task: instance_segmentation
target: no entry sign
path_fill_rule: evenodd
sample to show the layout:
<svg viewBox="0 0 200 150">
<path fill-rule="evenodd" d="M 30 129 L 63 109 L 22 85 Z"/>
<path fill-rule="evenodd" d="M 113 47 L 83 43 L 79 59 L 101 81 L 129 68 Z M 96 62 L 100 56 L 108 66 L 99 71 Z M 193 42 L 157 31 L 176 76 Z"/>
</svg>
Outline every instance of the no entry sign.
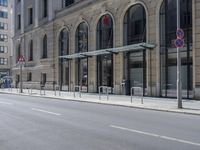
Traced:
<svg viewBox="0 0 200 150">
<path fill-rule="evenodd" d="M 178 48 L 180 48 L 184 47 L 184 40 L 182 39 L 176 39 L 175 42 L 175 46 Z"/>
<path fill-rule="evenodd" d="M 179 28 L 179 30 L 178 28 L 176 32 L 177 38 L 182 39 L 184 38 L 184 31 L 183 30 Z"/>
</svg>

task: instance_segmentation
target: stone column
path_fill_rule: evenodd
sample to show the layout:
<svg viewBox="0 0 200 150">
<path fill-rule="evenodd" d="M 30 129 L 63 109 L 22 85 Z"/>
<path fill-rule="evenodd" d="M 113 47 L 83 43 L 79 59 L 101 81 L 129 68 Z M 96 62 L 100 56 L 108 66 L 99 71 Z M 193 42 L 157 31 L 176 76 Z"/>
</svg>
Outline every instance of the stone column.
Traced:
<svg viewBox="0 0 200 150">
<path fill-rule="evenodd" d="M 24 32 L 25 23 L 25 19 L 24 10 L 25 12 L 24 7 L 25 7 L 24 4 L 24 0 L 21 0 L 21 34 L 25 33 Z"/>
<path fill-rule="evenodd" d="M 159 59 L 157 55 L 157 50 L 160 50 L 156 48 L 155 48 L 151 50 L 148 50 L 147 48 L 147 55 L 146 59 L 147 63 L 147 82 L 148 96 L 158 96 L 157 87 L 157 77 L 159 70 L 159 66 L 158 68 L 157 64 L 159 61 Z M 157 31 L 155 23 L 156 23 L 156 10 L 155 6 L 156 6 L 153 2 L 151 5 L 150 3 L 148 10 L 152 10 L 153 11 L 148 11 L 147 24 L 147 43 L 156 43 L 156 33 Z"/>
<path fill-rule="evenodd" d="M 48 3 L 48 20 L 51 21 L 52 20 L 54 16 L 53 7 L 53 0 L 49 0 Z"/>
<path fill-rule="evenodd" d="M 35 27 L 38 27 L 39 23 L 39 14 L 40 10 L 39 7 L 39 0 L 35 0 Z"/>
<path fill-rule="evenodd" d="M 194 86 L 193 86 L 195 93 L 194 98 L 199 99 L 200 99 L 200 8 L 200 1 L 198 0 L 193 0 L 193 60 L 194 58 L 193 63 L 194 63 L 193 66 L 194 66 L 193 73 Z"/>
<path fill-rule="evenodd" d="M 114 90 L 115 94 L 122 94 L 122 89 L 121 85 L 123 78 L 123 53 L 117 53 L 119 54 L 114 54 L 113 57 L 114 58 L 113 61 L 113 80 Z M 119 47 L 123 46 L 123 40 L 121 40 L 121 37 L 123 37 L 123 31 L 120 31 L 124 29 L 119 25 L 121 25 L 120 18 L 120 17 L 115 20 L 116 24 L 115 22 L 114 35 L 114 47 Z"/>
</svg>

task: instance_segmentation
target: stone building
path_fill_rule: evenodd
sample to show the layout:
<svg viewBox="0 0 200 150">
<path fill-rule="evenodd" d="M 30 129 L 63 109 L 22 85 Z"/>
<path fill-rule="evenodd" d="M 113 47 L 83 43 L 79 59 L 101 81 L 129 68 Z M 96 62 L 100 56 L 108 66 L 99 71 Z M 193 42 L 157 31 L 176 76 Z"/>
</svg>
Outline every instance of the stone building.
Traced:
<svg viewBox="0 0 200 150">
<path fill-rule="evenodd" d="M 5 77 L 3 76 L 8 76 L 10 75 L 11 63 L 10 59 L 12 48 L 12 32 L 10 32 L 11 30 L 12 24 L 11 26 L 12 20 L 11 16 L 12 10 L 12 0 L 0 0 L 0 78 Z"/>
<path fill-rule="evenodd" d="M 110 87 L 109 91 L 115 94 L 130 94 L 131 87 L 141 87 L 144 95 L 162 97 L 176 97 L 176 50 L 174 43 L 176 36 L 176 0 L 66 0 L 15 0 L 15 28 L 14 45 L 13 70 L 13 75 L 16 86 L 18 86 L 20 76 L 17 61 L 21 54 L 24 56 L 26 61 L 23 71 L 23 76 L 24 86 L 32 85 L 30 86 L 37 88 L 44 84 L 47 89 L 53 89 L 55 85 L 59 85 L 63 91 L 72 91 L 75 85 L 80 85 L 83 92 L 98 92 L 98 86 L 105 86 Z M 181 68 L 182 86 L 183 90 L 182 94 L 184 98 L 200 98 L 200 43 L 199 45 L 200 37 L 200 0 L 181 0 L 181 27 L 184 31 L 184 38 L 185 44 L 181 51 Z"/>
</svg>

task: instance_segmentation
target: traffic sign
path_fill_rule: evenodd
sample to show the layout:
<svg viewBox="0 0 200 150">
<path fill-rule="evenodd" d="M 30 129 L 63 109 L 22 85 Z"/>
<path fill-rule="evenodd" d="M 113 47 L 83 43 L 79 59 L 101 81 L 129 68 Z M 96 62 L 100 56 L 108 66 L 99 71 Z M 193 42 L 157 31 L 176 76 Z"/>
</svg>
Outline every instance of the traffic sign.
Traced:
<svg viewBox="0 0 200 150">
<path fill-rule="evenodd" d="M 25 62 L 25 59 L 23 55 L 22 55 L 18 58 L 18 62 Z"/>
<path fill-rule="evenodd" d="M 176 34 L 177 38 L 182 39 L 184 38 L 184 32 L 180 27 L 178 30 L 177 28 Z"/>
<path fill-rule="evenodd" d="M 183 39 L 179 39 L 179 38 L 175 40 L 175 46 L 178 48 L 180 48 L 184 47 L 184 40 Z"/>
</svg>

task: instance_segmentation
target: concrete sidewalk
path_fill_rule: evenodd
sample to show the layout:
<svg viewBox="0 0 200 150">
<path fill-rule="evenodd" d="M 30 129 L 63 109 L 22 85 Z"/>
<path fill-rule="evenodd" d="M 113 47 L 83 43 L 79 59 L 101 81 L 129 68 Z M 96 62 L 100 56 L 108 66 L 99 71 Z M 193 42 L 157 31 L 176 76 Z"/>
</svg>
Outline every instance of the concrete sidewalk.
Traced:
<svg viewBox="0 0 200 150">
<path fill-rule="evenodd" d="M 183 100 L 183 109 L 177 109 L 177 103 L 176 99 L 159 98 L 149 97 L 144 97 L 143 100 L 144 104 L 141 104 L 141 97 L 137 97 L 135 96 L 134 95 L 133 100 L 131 104 L 131 96 L 115 95 L 109 95 L 109 97 L 107 100 L 107 95 L 102 95 L 100 100 L 99 98 L 99 94 L 93 93 L 81 93 L 81 98 L 79 94 L 80 93 L 75 93 L 75 97 L 73 92 L 60 92 L 60 95 L 59 92 L 51 91 L 45 91 L 45 96 L 43 90 L 40 94 L 40 90 L 32 90 L 32 94 L 30 90 L 25 89 L 24 88 L 23 93 L 19 93 L 19 89 L 0 89 L 0 93 L 11 94 L 17 94 L 27 96 L 43 97 L 48 98 L 54 98 L 64 100 L 69 100 L 74 101 L 85 102 L 101 104 L 112 105 L 137 108 L 153 110 L 162 111 L 172 112 L 190 114 L 196 115 L 200 115 L 200 101 L 192 100 Z"/>
</svg>

